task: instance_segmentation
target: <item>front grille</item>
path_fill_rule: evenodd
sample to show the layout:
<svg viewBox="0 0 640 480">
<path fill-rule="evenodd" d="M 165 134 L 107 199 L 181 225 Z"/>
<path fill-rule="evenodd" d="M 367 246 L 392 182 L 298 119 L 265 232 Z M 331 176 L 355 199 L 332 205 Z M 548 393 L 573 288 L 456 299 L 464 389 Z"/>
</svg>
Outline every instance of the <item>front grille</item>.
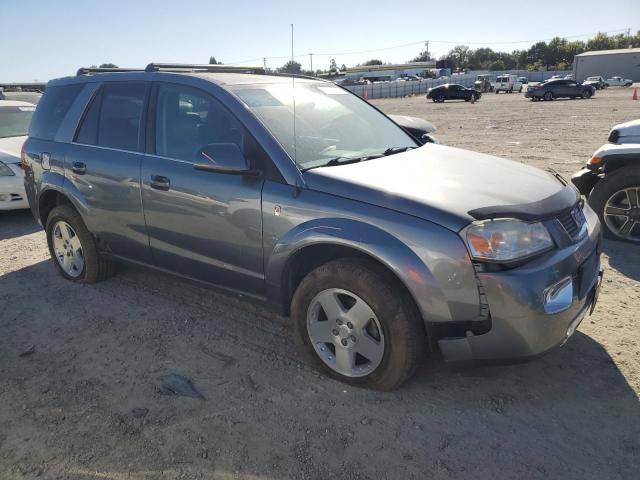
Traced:
<svg viewBox="0 0 640 480">
<path fill-rule="evenodd" d="M 586 221 L 583 211 L 582 204 L 578 204 L 572 208 L 561 213 L 557 217 L 557 219 L 572 240 L 578 240 L 583 232 Z"/>
</svg>

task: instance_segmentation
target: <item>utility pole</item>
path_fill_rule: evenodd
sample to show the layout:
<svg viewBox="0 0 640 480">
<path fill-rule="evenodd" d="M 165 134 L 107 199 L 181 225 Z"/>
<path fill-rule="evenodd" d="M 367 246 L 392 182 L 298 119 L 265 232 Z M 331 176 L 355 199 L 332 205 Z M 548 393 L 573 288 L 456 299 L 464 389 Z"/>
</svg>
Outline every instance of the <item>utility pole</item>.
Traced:
<svg viewBox="0 0 640 480">
<path fill-rule="evenodd" d="M 310 69 L 312 73 L 313 71 L 313 53 L 309 53 L 310 59 Z"/>
<path fill-rule="evenodd" d="M 627 44 L 630 49 L 631 46 L 630 37 L 630 33 L 631 29 L 629 27 L 627 30 Z"/>
<path fill-rule="evenodd" d="M 263 65 L 265 72 L 267 68 L 266 61 L 266 57 L 263 57 Z"/>
<path fill-rule="evenodd" d="M 426 42 L 425 40 L 426 53 L 427 59 L 430 59 L 429 48 L 429 40 L 427 40 Z"/>
</svg>

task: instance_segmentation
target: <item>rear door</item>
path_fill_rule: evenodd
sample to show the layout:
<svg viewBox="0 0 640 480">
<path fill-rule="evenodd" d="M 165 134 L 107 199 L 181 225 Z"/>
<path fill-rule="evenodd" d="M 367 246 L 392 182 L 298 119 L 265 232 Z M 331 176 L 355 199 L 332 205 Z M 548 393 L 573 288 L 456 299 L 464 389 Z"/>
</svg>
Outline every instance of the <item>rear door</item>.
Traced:
<svg viewBox="0 0 640 480">
<path fill-rule="evenodd" d="M 82 212 L 90 229 L 96 236 L 101 250 L 144 263 L 152 263 L 142 209 L 140 183 L 140 171 L 144 141 L 144 114 L 150 87 L 149 82 L 105 82 L 96 92 L 88 106 L 65 159 L 65 170 L 66 180 L 70 185 L 66 188 L 77 192 L 82 199 L 87 211 Z"/>
<path fill-rule="evenodd" d="M 155 264 L 163 269 L 227 287 L 258 295 L 264 293 L 261 196 L 264 177 L 249 177 L 195 170 L 192 165 L 208 161 L 199 152 L 204 146 L 216 143 L 233 143 L 239 146 L 254 168 L 260 168 L 260 148 L 244 127 L 224 105 L 209 93 L 186 85 L 163 83 L 155 85 L 149 123 L 150 133 L 145 157 L 142 166 L 143 202 L 150 244 Z"/>
</svg>

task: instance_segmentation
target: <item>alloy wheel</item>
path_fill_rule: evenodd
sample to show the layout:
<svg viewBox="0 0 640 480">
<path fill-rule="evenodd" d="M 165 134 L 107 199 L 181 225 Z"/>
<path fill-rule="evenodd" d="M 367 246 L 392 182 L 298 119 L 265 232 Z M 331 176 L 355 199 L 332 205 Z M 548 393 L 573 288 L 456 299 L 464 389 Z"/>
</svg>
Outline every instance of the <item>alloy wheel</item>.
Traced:
<svg viewBox="0 0 640 480">
<path fill-rule="evenodd" d="M 343 289 L 331 288 L 320 292 L 311 300 L 307 312 L 307 332 L 312 345 L 320 359 L 335 372 L 348 377 L 361 377 L 372 373 L 381 363 L 385 350 L 385 340 L 381 325 L 373 309 L 361 298 L 353 293 Z"/>
<path fill-rule="evenodd" d="M 80 276 L 84 269 L 84 258 L 83 249 L 79 238 L 74 229 L 66 221 L 59 221 L 54 224 L 52 236 L 53 246 L 56 259 L 64 272 L 71 277 L 76 278 Z"/>
<path fill-rule="evenodd" d="M 638 187 L 629 187 L 620 190 L 611 195 L 605 204 L 603 215 L 605 223 L 610 231 L 616 236 L 622 239 L 635 242 L 640 242 L 640 186 Z"/>
</svg>

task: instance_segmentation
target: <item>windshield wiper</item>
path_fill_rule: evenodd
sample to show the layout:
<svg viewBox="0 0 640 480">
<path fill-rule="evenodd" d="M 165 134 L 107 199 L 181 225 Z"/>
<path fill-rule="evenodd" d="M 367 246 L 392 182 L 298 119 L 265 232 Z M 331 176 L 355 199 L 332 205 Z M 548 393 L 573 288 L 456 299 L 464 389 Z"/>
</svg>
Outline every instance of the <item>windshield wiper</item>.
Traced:
<svg viewBox="0 0 640 480">
<path fill-rule="evenodd" d="M 392 154 L 401 153 L 417 147 L 411 146 L 406 146 L 404 147 L 390 147 L 386 149 L 383 153 L 384 156 L 394 155 Z"/>
<path fill-rule="evenodd" d="M 322 167 L 331 166 L 335 166 L 348 164 L 355 163 L 381 157 L 382 155 L 377 154 L 375 155 L 369 155 L 358 157 L 336 157 L 331 159 L 324 163 L 305 168 L 302 170 L 303 172 L 312 169 Z"/>
</svg>

